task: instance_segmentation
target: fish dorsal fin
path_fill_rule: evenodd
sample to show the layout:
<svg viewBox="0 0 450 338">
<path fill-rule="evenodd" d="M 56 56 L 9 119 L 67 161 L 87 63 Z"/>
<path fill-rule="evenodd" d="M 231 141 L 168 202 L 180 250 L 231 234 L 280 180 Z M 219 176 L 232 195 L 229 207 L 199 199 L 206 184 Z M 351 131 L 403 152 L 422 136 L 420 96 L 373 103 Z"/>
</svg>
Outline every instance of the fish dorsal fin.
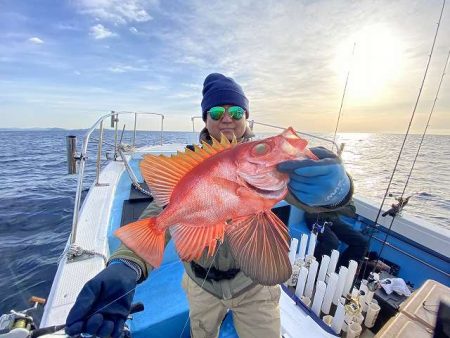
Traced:
<svg viewBox="0 0 450 338">
<path fill-rule="evenodd" d="M 177 184 L 186 174 L 199 165 L 205 160 L 224 150 L 234 147 L 237 143 L 235 136 L 231 143 L 222 133 L 220 142 L 212 137 L 212 145 L 202 141 L 202 148 L 194 144 L 194 150 L 186 148 L 184 152 L 178 151 L 176 155 L 169 157 L 162 155 L 145 155 L 140 165 L 142 176 L 149 187 L 156 202 L 159 206 L 163 206 L 169 203 L 172 192 Z"/>
</svg>

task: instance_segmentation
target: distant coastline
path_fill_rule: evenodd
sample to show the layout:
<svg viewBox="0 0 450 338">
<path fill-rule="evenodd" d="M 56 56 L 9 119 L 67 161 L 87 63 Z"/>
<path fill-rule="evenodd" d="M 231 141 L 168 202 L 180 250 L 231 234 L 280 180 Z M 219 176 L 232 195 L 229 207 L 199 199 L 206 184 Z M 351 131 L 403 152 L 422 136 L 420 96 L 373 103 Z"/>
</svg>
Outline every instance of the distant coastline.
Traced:
<svg viewBox="0 0 450 338">
<path fill-rule="evenodd" d="M 0 128 L 0 131 L 64 131 L 69 130 L 71 129 L 59 128 L 39 128 L 35 127 L 37 128 Z"/>
<path fill-rule="evenodd" d="M 71 129 L 56 127 L 49 128 L 41 127 L 32 127 L 28 128 L 0 128 L 0 132 L 5 131 L 84 131 L 89 129 L 84 128 L 78 129 Z M 338 136 L 340 134 L 344 135 L 347 134 L 362 134 L 385 135 L 405 135 L 401 133 L 381 132 L 338 132 Z M 164 130 L 164 132 L 177 133 L 182 133 L 191 132 L 188 130 Z M 325 135 L 329 136 L 333 134 L 331 132 L 327 133 L 314 131 L 309 131 L 309 133 L 319 135 Z M 450 134 L 444 133 L 439 133 L 435 134 L 427 133 L 426 136 L 449 136 Z M 422 133 L 410 132 L 410 136 L 418 136 L 422 135 Z M 137 132 L 149 132 L 149 130 L 139 130 L 138 128 Z M 155 130 L 151 130 L 151 132 L 159 133 L 161 131 Z M 130 132 L 130 130 L 126 130 L 126 132 Z M 111 128 L 106 130 L 112 130 Z M 261 132 L 264 134 L 265 132 Z"/>
</svg>

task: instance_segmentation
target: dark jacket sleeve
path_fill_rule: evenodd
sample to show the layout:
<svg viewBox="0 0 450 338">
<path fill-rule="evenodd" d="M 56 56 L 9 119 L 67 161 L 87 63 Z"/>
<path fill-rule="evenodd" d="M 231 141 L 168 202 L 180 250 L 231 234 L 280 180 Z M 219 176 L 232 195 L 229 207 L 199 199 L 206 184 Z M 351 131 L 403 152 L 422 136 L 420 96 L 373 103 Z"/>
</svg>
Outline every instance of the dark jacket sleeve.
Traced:
<svg viewBox="0 0 450 338">
<path fill-rule="evenodd" d="M 139 282 L 141 282 L 148 278 L 148 276 L 153 269 L 153 266 L 152 266 L 146 262 L 130 249 L 122 243 L 121 244 L 118 249 L 113 252 L 108 259 L 108 263 L 113 259 L 119 259 L 117 258 L 125 259 L 129 260 L 139 265 L 142 272 L 142 276 Z M 151 202 L 143 212 L 139 219 L 151 217 L 156 217 L 163 209 L 155 204 L 157 203 Z M 167 244 L 170 240 L 170 235 L 169 231 L 166 231 L 165 246 L 167 246 Z"/>
</svg>

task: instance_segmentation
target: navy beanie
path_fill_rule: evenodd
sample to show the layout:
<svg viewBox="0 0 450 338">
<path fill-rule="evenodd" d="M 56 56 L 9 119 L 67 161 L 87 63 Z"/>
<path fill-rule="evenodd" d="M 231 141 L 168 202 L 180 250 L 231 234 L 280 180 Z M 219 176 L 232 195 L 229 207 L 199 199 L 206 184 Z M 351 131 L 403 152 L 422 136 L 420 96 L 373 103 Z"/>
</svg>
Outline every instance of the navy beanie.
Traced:
<svg viewBox="0 0 450 338">
<path fill-rule="evenodd" d="M 203 97 L 201 104 L 203 121 L 206 121 L 207 116 L 206 115 L 208 110 L 214 106 L 229 105 L 236 105 L 246 109 L 246 118 L 249 118 L 249 103 L 240 85 L 239 85 L 231 78 L 218 73 L 212 73 L 205 78 L 202 91 Z"/>
</svg>

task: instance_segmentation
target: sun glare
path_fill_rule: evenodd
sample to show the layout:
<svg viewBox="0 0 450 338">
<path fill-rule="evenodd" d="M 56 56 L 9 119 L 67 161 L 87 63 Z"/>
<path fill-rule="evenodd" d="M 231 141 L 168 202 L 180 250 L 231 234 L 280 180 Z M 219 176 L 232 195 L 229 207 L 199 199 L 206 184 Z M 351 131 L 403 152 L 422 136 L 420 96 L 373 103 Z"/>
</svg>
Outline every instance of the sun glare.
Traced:
<svg viewBox="0 0 450 338">
<path fill-rule="evenodd" d="M 344 83 L 348 72 L 350 68 L 350 75 L 347 90 L 347 97 L 356 103 L 361 102 L 365 102 L 379 99 L 384 93 L 389 82 L 393 80 L 398 76 L 401 65 L 400 59 L 401 53 L 401 44 L 395 33 L 387 27 L 380 24 L 366 27 L 361 30 L 356 34 L 338 46 L 334 67 L 341 83 Z M 354 44 L 354 50 L 352 56 L 352 50 Z"/>
</svg>

